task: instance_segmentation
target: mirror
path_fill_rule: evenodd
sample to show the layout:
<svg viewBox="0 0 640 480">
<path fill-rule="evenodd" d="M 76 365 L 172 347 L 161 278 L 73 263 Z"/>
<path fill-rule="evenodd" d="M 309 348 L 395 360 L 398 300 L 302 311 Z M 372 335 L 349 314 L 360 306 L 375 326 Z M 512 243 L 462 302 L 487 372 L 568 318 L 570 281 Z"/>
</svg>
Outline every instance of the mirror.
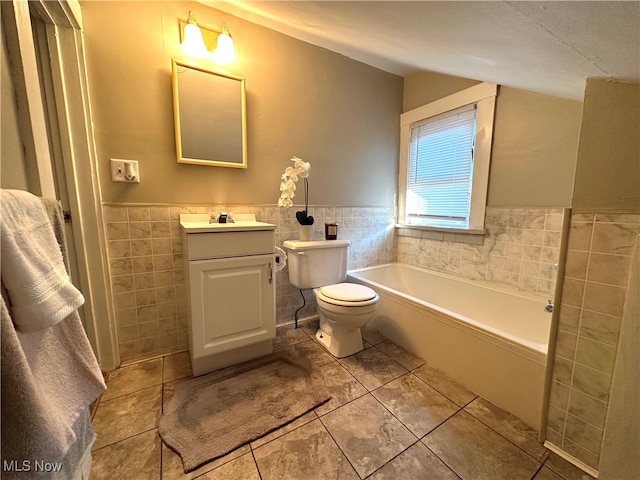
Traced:
<svg viewBox="0 0 640 480">
<path fill-rule="evenodd" d="M 245 83 L 244 78 L 210 71 L 173 60 L 172 69 L 175 132 L 178 162 L 203 165 L 239 168 L 247 168 L 246 141 L 245 94 Z"/>
</svg>

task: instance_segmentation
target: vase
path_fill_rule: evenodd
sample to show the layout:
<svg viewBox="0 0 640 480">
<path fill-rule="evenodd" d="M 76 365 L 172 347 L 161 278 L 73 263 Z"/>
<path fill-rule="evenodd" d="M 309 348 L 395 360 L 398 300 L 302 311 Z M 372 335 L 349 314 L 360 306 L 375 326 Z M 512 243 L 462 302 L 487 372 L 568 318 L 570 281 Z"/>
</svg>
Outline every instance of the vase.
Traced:
<svg viewBox="0 0 640 480">
<path fill-rule="evenodd" d="M 299 239 L 302 241 L 311 241 L 313 238 L 313 225 L 299 225 Z"/>
</svg>

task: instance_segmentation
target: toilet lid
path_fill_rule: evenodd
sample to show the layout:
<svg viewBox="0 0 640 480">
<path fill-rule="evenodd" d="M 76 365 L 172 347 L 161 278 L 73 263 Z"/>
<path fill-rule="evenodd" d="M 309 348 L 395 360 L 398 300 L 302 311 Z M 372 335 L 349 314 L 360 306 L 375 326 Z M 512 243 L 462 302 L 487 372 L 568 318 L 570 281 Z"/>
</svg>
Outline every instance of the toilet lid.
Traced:
<svg viewBox="0 0 640 480">
<path fill-rule="evenodd" d="M 378 295 L 370 288 L 362 285 L 351 283 L 341 283 L 322 287 L 320 291 L 323 295 L 329 298 L 346 302 L 360 302 L 370 300 L 376 297 Z"/>
</svg>

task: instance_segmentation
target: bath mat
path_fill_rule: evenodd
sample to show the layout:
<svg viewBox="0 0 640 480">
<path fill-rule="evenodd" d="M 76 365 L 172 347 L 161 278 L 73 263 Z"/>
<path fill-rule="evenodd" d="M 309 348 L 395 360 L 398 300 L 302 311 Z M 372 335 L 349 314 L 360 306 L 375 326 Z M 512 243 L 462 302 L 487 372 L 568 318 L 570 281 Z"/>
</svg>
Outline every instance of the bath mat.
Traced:
<svg viewBox="0 0 640 480">
<path fill-rule="evenodd" d="M 289 354 L 278 353 L 175 384 L 175 391 L 160 420 L 159 433 L 164 441 L 182 457 L 185 473 L 260 437 L 288 423 L 330 399 L 321 374 L 312 370 L 308 360 Z"/>
</svg>

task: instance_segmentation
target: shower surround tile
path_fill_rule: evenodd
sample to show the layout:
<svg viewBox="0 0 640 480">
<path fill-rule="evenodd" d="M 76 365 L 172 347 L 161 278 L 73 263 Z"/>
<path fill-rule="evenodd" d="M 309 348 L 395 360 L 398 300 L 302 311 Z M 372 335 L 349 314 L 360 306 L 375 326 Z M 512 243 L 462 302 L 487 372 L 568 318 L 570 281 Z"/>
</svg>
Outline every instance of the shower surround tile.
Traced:
<svg viewBox="0 0 640 480">
<path fill-rule="evenodd" d="M 555 287 L 556 271 L 554 265 L 559 261 L 563 208 L 507 208 L 487 207 L 485 221 L 486 236 L 454 234 L 407 228 L 398 229 L 398 261 L 472 280 L 497 284 L 509 288 L 551 298 Z"/>
<path fill-rule="evenodd" d="M 567 260 L 564 277 L 558 330 L 552 377 L 551 404 L 546 435 L 549 442 L 581 462 L 597 470 L 601 447 L 602 431 L 608 406 L 612 375 L 619 336 L 620 324 L 628 292 L 633 248 L 640 235 L 640 213 L 579 210 L 572 212 L 569 230 Z M 568 344 L 574 346 L 571 350 L 567 349 Z"/>
<path fill-rule="evenodd" d="M 183 205 L 107 204 L 103 206 L 107 237 L 111 283 L 114 294 L 115 316 L 119 327 L 138 325 L 152 321 L 158 322 L 158 329 L 149 329 L 147 324 L 136 331 L 134 328 L 118 329 L 118 340 L 122 362 L 127 362 L 155 355 L 169 353 L 187 348 L 186 301 L 184 292 L 183 251 L 179 218 L 180 213 L 206 213 L 224 211 L 256 214 L 258 220 L 276 224 L 276 245 L 281 245 L 284 241 L 298 238 L 298 225 L 293 210 L 279 208 L 274 205 L 229 205 L 225 204 Z M 315 218 L 313 235 L 315 239 L 324 239 L 324 222 L 339 223 L 339 238 L 351 240 L 348 262 L 348 269 L 362 268 L 396 261 L 396 241 L 393 229 L 393 209 L 382 207 L 337 207 L 309 206 L 310 212 Z M 301 293 L 288 282 L 287 269 L 276 274 L 276 324 L 281 325 L 292 321 L 296 310 L 302 305 Z M 311 291 L 304 291 L 306 306 L 298 312 L 300 320 L 316 315 L 315 298 Z M 162 318 L 168 319 L 160 326 L 158 321 Z"/>
</svg>

